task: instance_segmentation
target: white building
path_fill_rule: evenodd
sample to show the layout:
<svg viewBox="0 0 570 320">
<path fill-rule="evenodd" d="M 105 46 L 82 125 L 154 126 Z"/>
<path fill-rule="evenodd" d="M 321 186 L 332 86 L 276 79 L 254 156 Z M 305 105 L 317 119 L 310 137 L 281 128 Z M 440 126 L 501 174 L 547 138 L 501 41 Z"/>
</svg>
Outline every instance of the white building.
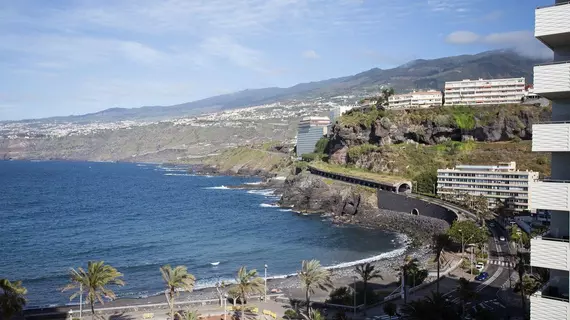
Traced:
<svg viewBox="0 0 570 320">
<path fill-rule="evenodd" d="M 479 105 L 502 104 L 509 104 L 520 103 L 525 95 L 525 78 L 510 78 L 508 79 L 488 79 L 453 81 L 445 83 L 445 105 Z"/>
<path fill-rule="evenodd" d="M 329 119 L 330 117 L 330 120 L 333 124 L 337 119 L 337 118 L 356 107 L 357 106 L 346 106 L 340 105 L 342 106 L 336 106 L 331 109 Z"/>
<path fill-rule="evenodd" d="M 460 200 L 463 194 L 468 194 L 474 196 L 484 196 L 488 201 L 490 209 L 496 208 L 499 199 L 506 207 L 519 212 L 529 209 L 529 201 L 528 192 L 529 184 L 539 178 L 539 173 L 531 171 L 520 171 L 516 170 L 516 162 L 510 162 L 508 163 L 501 163 L 495 166 L 475 165 L 459 165 L 452 169 L 437 169 L 437 193 L 440 195 L 447 195 L 456 197 Z"/>
<path fill-rule="evenodd" d="M 299 157 L 305 154 L 313 153 L 317 142 L 325 135 L 327 134 L 327 129 L 330 123 L 329 117 L 304 117 L 300 122 L 298 126 L 297 140 L 296 147 L 296 152 Z"/>
<path fill-rule="evenodd" d="M 553 62 L 534 66 L 534 93 L 552 101 L 552 122 L 536 124 L 532 127 L 533 132 L 532 151 L 551 153 L 551 178 L 535 182 L 530 186 L 531 208 L 537 210 L 547 210 L 550 214 L 550 227 L 547 233 L 531 239 L 530 266 L 550 269 L 550 278 L 546 285 L 530 296 L 530 320 L 570 319 L 569 284 L 570 258 L 569 230 L 570 224 L 569 214 L 570 209 L 570 55 L 568 50 L 570 42 L 570 3 L 566 1 L 556 0 L 554 5 L 537 8 L 535 12 L 535 37 L 555 52 Z"/>
<path fill-rule="evenodd" d="M 437 106 L 441 106 L 443 103 L 443 95 L 441 91 L 431 90 L 430 91 L 412 92 L 404 94 L 393 95 L 389 97 L 388 108 L 393 109 L 423 108 L 427 108 Z"/>
</svg>

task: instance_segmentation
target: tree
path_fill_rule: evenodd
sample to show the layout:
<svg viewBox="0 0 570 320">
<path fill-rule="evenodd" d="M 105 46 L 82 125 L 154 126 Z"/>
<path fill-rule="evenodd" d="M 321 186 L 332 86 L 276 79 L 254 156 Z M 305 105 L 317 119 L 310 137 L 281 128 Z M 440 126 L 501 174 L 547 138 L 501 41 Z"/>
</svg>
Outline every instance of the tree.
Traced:
<svg viewBox="0 0 570 320">
<path fill-rule="evenodd" d="M 368 281 L 369 281 L 375 278 L 379 278 L 382 279 L 382 277 L 379 270 L 375 270 L 375 267 L 373 266 L 369 263 L 359 264 L 355 269 L 356 273 L 358 273 L 361 278 L 363 282 L 364 292 L 364 315 L 366 315 L 367 293 L 368 285 Z"/>
<path fill-rule="evenodd" d="M 1 292 L 0 299 L 0 314 L 3 319 L 9 320 L 12 316 L 21 312 L 26 303 L 25 294 L 27 293 L 27 289 L 23 287 L 21 281 L 17 281 L 11 282 L 6 279 L 0 279 L 0 288 Z"/>
<path fill-rule="evenodd" d="M 530 247 L 530 238 L 528 234 L 515 225 L 507 227 L 509 234 L 510 239 L 518 245 L 522 245 L 526 248 Z"/>
<path fill-rule="evenodd" d="M 221 306 L 223 305 L 223 300 L 226 293 L 227 288 L 226 290 L 227 284 L 223 281 L 218 281 L 217 283 L 216 281 L 215 287 L 218 295 L 220 307 Z"/>
<path fill-rule="evenodd" d="M 465 315 L 465 305 L 476 298 L 476 293 L 473 289 L 470 282 L 466 279 L 464 278 L 460 278 L 458 282 L 457 290 L 459 298 L 461 302 L 462 312 L 462 317 L 466 316 Z"/>
<path fill-rule="evenodd" d="M 526 316 L 526 300 L 524 287 L 523 282 L 523 277 L 525 273 L 525 260 L 523 255 L 521 252 L 517 252 L 517 261 L 514 269 L 515 269 L 519 277 L 519 282 L 521 283 L 520 290 L 522 306 L 523 311 Z"/>
<path fill-rule="evenodd" d="M 106 286 L 112 285 L 123 286 L 125 283 L 120 277 L 124 276 L 113 267 L 104 263 L 104 261 L 88 261 L 87 271 L 80 267 L 76 269 L 70 269 L 70 282 L 62 291 L 80 288 L 80 290 L 71 295 L 70 300 L 72 300 L 84 291 L 87 293 L 87 299 L 90 305 L 92 314 L 92 319 L 95 319 L 95 314 L 94 305 L 97 300 L 104 305 L 103 296 L 112 300 L 116 298 L 115 293 Z"/>
<path fill-rule="evenodd" d="M 458 221 L 456 220 L 448 230 L 447 233 L 454 242 L 461 244 L 462 252 L 463 253 L 465 249 L 465 245 L 470 243 L 474 243 L 478 244 L 486 242 L 488 238 L 486 230 L 477 226 L 475 222 L 470 220 L 466 220 Z"/>
<path fill-rule="evenodd" d="M 456 320 L 458 317 L 456 310 L 450 302 L 446 301 L 444 296 L 438 293 L 432 292 L 432 295 L 422 300 L 416 300 L 406 304 L 401 309 L 401 314 L 403 315 L 403 319 L 416 320 Z"/>
<path fill-rule="evenodd" d="M 375 107 L 380 110 L 384 109 L 384 106 L 388 105 L 389 101 L 389 97 L 393 95 L 395 93 L 393 88 L 382 88 L 381 91 L 380 95 L 376 99 L 376 103 Z"/>
<path fill-rule="evenodd" d="M 403 263 L 401 267 L 402 273 L 402 284 L 404 291 L 404 303 L 407 303 L 407 289 L 408 277 L 410 274 L 414 274 L 417 272 L 415 271 L 419 269 L 419 263 L 418 259 L 414 258 L 409 257 L 411 256 L 406 256 Z"/>
<path fill-rule="evenodd" d="M 334 287 L 333 286 L 330 276 L 331 275 L 330 271 L 326 269 L 321 266 L 319 261 L 315 260 L 302 260 L 302 267 L 298 274 L 302 286 L 305 290 L 306 298 L 306 307 L 307 313 L 309 312 L 310 300 L 310 295 L 314 293 L 316 288 L 326 291 Z"/>
<path fill-rule="evenodd" d="M 433 237 L 433 251 L 435 255 L 434 261 L 435 260 L 437 264 L 437 273 L 436 288 L 436 292 L 439 293 L 440 264 L 441 256 L 445 248 L 450 245 L 451 241 L 449 235 L 443 233 L 439 234 L 435 234 Z"/>
<path fill-rule="evenodd" d="M 192 291 L 195 283 L 195 277 L 187 272 L 187 267 L 181 265 L 177 266 L 173 269 L 170 265 L 163 265 L 160 269 L 162 276 L 166 286 L 165 295 L 166 296 L 170 311 L 170 315 L 173 319 L 175 315 L 174 310 L 174 301 L 175 295 L 177 296 L 180 290 L 188 291 Z"/>
<path fill-rule="evenodd" d="M 426 194 L 436 194 L 434 188 L 437 184 L 437 172 L 434 170 L 427 170 L 421 172 L 414 177 L 416 184 L 416 192 Z"/>
<path fill-rule="evenodd" d="M 245 319 L 245 306 L 247 303 L 247 298 L 250 294 L 255 293 L 263 294 L 264 290 L 264 280 L 257 276 L 257 270 L 253 269 L 248 271 L 244 265 L 238 271 L 236 279 L 236 288 L 239 293 L 239 297 L 242 305 L 241 310 L 241 319 Z"/>
<path fill-rule="evenodd" d="M 178 315 L 179 320 L 198 320 L 200 316 L 200 315 L 197 310 L 192 311 L 190 310 L 186 310 L 185 312 L 181 313 L 176 313 L 177 317 Z"/>
<path fill-rule="evenodd" d="M 397 314 L 397 306 L 393 302 L 389 302 L 385 304 L 384 303 L 383 309 L 384 313 L 388 315 L 390 319 Z"/>
<path fill-rule="evenodd" d="M 239 288 L 237 286 L 234 286 L 230 287 L 227 293 L 230 298 L 231 298 L 233 302 L 233 306 L 235 307 L 237 302 L 237 298 L 238 300 L 240 296 Z"/>
<path fill-rule="evenodd" d="M 308 309 L 308 310 L 306 314 L 303 314 L 303 318 L 306 320 L 326 320 L 326 318 L 321 312 L 317 310 L 313 310 L 312 308 Z"/>
</svg>

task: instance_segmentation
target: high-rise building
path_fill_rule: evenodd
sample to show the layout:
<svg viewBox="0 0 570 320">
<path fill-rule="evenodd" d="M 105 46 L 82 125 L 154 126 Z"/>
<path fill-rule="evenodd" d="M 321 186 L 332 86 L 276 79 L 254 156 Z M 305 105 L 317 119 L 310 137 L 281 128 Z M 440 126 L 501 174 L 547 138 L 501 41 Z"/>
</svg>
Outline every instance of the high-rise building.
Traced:
<svg viewBox="0 0 570 320">
<path fill-rule="evenodd" d="M 533 124 L 533 132 L 532 151 L 551 153 L 551 178 L 530 184 L 529 191 L 532 209 L 550 211 L 550 228 L 545 234 L 531 239 L 530 265 L 550 269 L 550 278 L 544 287 L 530 297 L 530 315 L 532 320 L 570 319 L 569 285 L 570 253 L 569 233 L 570 225 L 569 215 L 570 211 L 570 3 L 566 0 L 556 0 L 554 5 L 537 8 L 535 12 L 535 37 L 555 52 L 553 62 L 534 66 L 534 93 L 552 101 L 552 122 Z"/>
<path fill-rule="evenodd" d="M 393 109 L 423 108 L 427 108 L 437 106 L 441 106 L 443 103 L 443 95 L 441 91 L 431 90 L 429 91 L 422 91 L 412 92 L 404 94 L 393 95 L 389 97 L 388 108 Z"/>
<path fill-rule="evenodd" d="M 445 83 L 445 105 L 481 105 L 504 104 L 510 104 L 521 103 L 525 95 L 525 78 L 509 78 L 507 79 L 486 79 L 454 81 Z"/>
<path fill-rule="evenodd" d="M 304 117 L 300 122 L 298 126 L 296 149 L 297 156 L 301 156 L 304 154 L 313 153 L 315 149 L 316 144 L 323 136 L 327 134 L 327 129 L 330 122 L 329 117 Z"/>
<path fill-rule="evenodd" d="M 488 202 L 489 209 L 495 209 L 500 201 L 509 209 L 520 212 L 529 209 L 529 201 L 528 192 L 529 184 L 535 181 L 539 178 L 539 173 L 531 171 L 522 171 L 516 170 L 516 162 L 510 162 L 497 165 L 459 165 L 452 169 L 437 169 L 437 193 L 440 195 L 447 195 L 456 198 L 460 200 L 466 194 L 477 197 L 482 196 L 486 198 Z"/>
</svg>

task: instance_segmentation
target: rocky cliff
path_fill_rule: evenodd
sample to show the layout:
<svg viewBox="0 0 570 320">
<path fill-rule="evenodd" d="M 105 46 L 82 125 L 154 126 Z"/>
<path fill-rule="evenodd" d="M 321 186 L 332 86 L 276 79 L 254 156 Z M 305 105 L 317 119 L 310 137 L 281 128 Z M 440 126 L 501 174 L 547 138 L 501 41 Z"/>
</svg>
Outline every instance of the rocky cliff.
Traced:
<svg viewBox="0 0 570 320">
<path fill-rule="evenodd" d="M 297 211 L 329 214 L 335 223 L 347 223 L 360 225 L 366 227 L 378 228 L 406 234 L 413 238 L 424 240 L 430 239 L 433 234 L 442 232 L 449 226 L 445 221 L 423 216 L 414 216 L 408 213 L 397 212 L 378 209 L 375 190 L 331 180 L 316 176 L 304 172 L 298 175 L 289 175 L 282 188 L 282 197 L 279 205 L 286 206 L 291 206 Z"/>
<path fill-rule="evenodd" d="M 550 120 L 551 108 L 530 106 L 505 106 L 475 107 L 448 107 L 412 110 L 386 111 L 371 110 L 367 111 L 355 110 L 341 117 L 333 127 L 331 137 L 326 150 L 331 162 L 339 164 L 350 164 L 373 171 L 399 173 L 407 168 L 397 164 L 398 160 L 409 163 L 419 156 L 435 161 L 434 165 L 448 165 L 458 161 L 470 160 L 468 155 L 476 149 L 491 143 L 510 143 L 503 151 L 516 145 L 517 149 L 526 147 L 525 140 L 532 140 L 532 123 Z M 500 148 L 485 157 L 487 161 L 500 160 Z M 545 157 L 536 153 L 529 158 Z M 543 158 L 538 162 L 547 162 Z M 403 149 L 407 149 L 404 155 Z"/>
</svg>

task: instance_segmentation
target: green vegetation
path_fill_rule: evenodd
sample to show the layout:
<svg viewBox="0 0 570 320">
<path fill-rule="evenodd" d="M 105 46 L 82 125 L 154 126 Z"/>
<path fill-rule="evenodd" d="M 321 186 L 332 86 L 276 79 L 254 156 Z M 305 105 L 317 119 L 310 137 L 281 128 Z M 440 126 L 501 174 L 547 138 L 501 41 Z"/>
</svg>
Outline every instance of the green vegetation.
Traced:
<svg viewBox="0 0 570 320">
<path fill-rule="evenodd" d="M 208 165 L 215 166 L 221 171 L 232 171 L 236 172 L 241 169 L 256 170 L 261 170 L 278 173 L 289 170 L 292 163 L 289 156 L 285 154 L 275 152 L 271 152 L 256 148 L 243 146 L 225 150 L 221 154 L 209 157 L 202 160 L 201 163 Z"/>
<path fill-rule="evenodd" d="M 314 162 L 309 165 L 321 170 L 345 175 L 379 182 L 394 183 L 403 181 L 404 179 L 401 177 L 391 175 L 375 173 L 363 169 L 352 167 L 341 166 L 323 162 Z"/>
<path fill-rule="evenodd" d="M 309 162 L 316 161 L 321 161 L 326 160 L 328 159 L 328 155 L 321 153 L 308 153 L 301 155 L 302 162 L 303 161 Z"/>
<path fill-rule="evenodd" d="M 257 275 L 257 271 L 254 269 L 248 271 L 244 265 L 238 271 L 236 279 L 236 283 L 235 287 L 242 305 L 241 312 L 241 319 L 245 319 L 244 314 L 245 310 L 245 306 L 247 303 L 247 299 L 251 293 L 252 294 L 256 293 L 263 294 L 265 291 L 264 284 L 264 280 Z"/>
<path fill-rule="evenodd" d="M 23 308 L 26 303 L 25 294 L 27 293 L 27 289 L 23 287 L 21 281 L 17 281 L 11 282 L 6 279 L 0 279 L 0 315 L 2 319 L 10 320 L 13 316 L 22 312 Z"/>
<path fill-rule="evenodd" d="M 451 240 L 448 234 L 435 234 L 432 239 L 432 244 L 433 244 L 432 248 L 433 252 L 435 255 L 434 260 L 436 261 L 437 265 L 437 279 L 441 278 L 440 277 L 440 264 L 441 256 L 443 252 L 444 249 L 451 244 Z M 439 281 L 437 281 L 436 284 L 436 292 L 439 293 Z"/>
<path fill-rule="evenodd" d="M 477 244 L 481 244 L 486 243 L 488 237 L 486 229 L 483 227 L 479 227 L 475 222 L 470 220 L 466 220 L 460 221 L 456 220 L 448 230 L 447 233 L 451 239 L 456 243 L 460 244 L 463 252 L 465 251 L 465 246 L 472 243 Z"/>
<path fill-rule="evenodd" d="M 351 159 L 357 159 L 361 156 L 367 154 L 381 150 L 382 149 L 378 146 L 367 143 L 364 144 L 350 147 L 349 146 L 348 153 L 348 157 Z"/>
<path fill-rule="evenodd" d="M 325 150 L 329 142 L 329 139 L 325 137 L 322 137 L 322 138 L 318 140 L 315 146 L 315 150 L 314 152 L 318 154 L 324 154 L 325 152 Z"/>
<path fill-rule="evenodd" d="M 414 184 L 417 193 L 432 195 L 435 195 L 435 190 L 437 183 L 437 171 L 423 171 L 414 177 Z"/>
<path fill-rule="evenodd" d="M 110 265 L 106 265 L 103 261 L 89 261 L 88 264 L 87 271 L 80 267 L 76 269 L 71 269 L 69 273 L 70 277 L 70 283 L 61 290 L 64 291 L 74 289 L 80 289 L 71 295 L 70 301 L 84 292 L 87 294 L 87 300 L 90 305 L 92 318 L 94 320 L 96 317 L 94 306 L 95 302 L 98 301 L 103 305 L 103 297 L 110 299 L 115 299 L 116 296 L 112 290 L 106 286 L 111 285 L 124 286 L 124 281 L 120 279 L 123 275 Z"/>
<path fill-rule="evenodd" d="M 364 314 L 366 314 L 366 305 L 368 301 L 367 299 L 368 283 L 371 280 L 377 278 L 382 278 L 379 270 L 375 270 L 375 267 L 368 263 L 357 265 L 354 271 L 359 275 L 363 282 L 363 286 L 364 298 L 363 297 L 364 305 Z"/>
<path fill-rule="evenodd" d="M 175 315 L 174 310 L 175 298 L 179 293 L 180 290 L 187 291 L 192 291 L 195 283 L 195 277 L 187 272 L 187 267 L 180 265 L 173 268 L 169 265 L 165 265 L 159 268 L 162 275 L 163 280 L 166 286 L 165 294 L 169 305 L 170 312 L 170 316 L 174 319 Z"/>
<path fill-rule="evenodd" d="M 329 289 L 333 288 L 332 282 L 330 278 L 331 274 L 330 270 L 328 270 L 322 267 L 319 261 L 315 260 L 302 260 L 302 266 L 301 271 L 298 272 L 299 279 L 304 290 L 305 290 L 306 300 L 306 306 L 307 314 L 309 313 L 310 301 L 310 295 L 314 293 L 317 288 L 325 291 Z"/>
<path fill-rule="evenodd" d="M 476 123 L 475 119 L 474 108 L 471 108 L 463 106 L 459 106 L 455 107 L 451 107 L 448 109 L 451 113 L 453 118 L 455 127 L 464 130 L 470 130 L 475 128 Z"/>
</svg>

